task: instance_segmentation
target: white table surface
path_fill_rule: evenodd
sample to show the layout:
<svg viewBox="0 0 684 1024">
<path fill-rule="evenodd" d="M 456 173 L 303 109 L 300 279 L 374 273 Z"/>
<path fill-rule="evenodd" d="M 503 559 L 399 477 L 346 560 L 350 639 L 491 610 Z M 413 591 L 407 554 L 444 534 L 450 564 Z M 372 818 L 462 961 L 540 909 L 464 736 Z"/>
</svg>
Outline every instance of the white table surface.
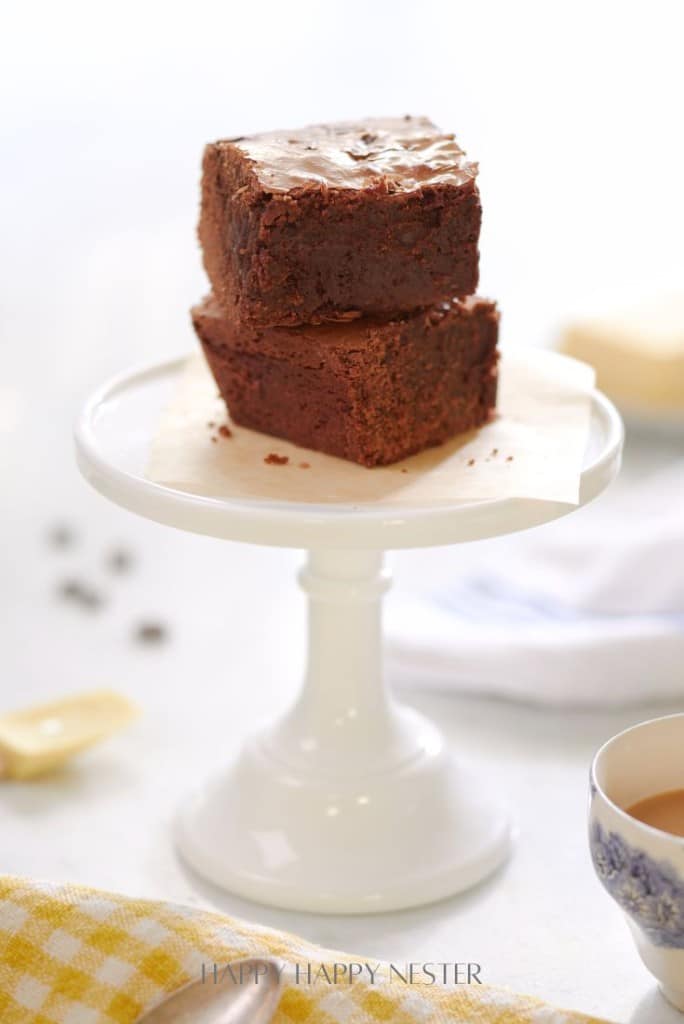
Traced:
<svg viewBox="0 0 684 1024">
<path fill-rule="evenodd" d="M 323 918 L 273 911 L 220 894 L 187 873 L 176 859 L 170 839 L 172 817 L 182 793 L 229 756 L 244 733 L 286 705 L 295 690 L 303 659 L 304 602 L 292 579 L 298 554 L 221 543 L 136 520 L 89 491 L 75 471 L 68 428 L 81 400 L 107 377 L 135 362 L 166 357 L 191 345 L 187 308 L 207 291 L 194 236 L 200 151 L 207 138 L 366 113 L 425 112 L 459 133 L 480 165 L 484 209 L 481 288 L 501 301 L 505 343 L 546 344 L 564 322 L 589 308 L 609 308 L 681 278 L 681 234 L 676 224 L 682 165 L 682 133 L 674 132 L 680 93 L 680 4 L 662 5 L 646 19 L 640 7 L 582 2 L 562 17 L 547 4 L 422 4 L 419 19 L 412 4 L 307 4 L 296 20 L 287 4 L 178 7 L 122 2 L 108 21 L 92 4 L 14 5 L 0 72 L 6 88 L 0 98 L 8 150 L 2 194 L 4 237 L 0 410 L 3 543 L 0 547 L 0 707 L 9 709 L 88 687 L 115 686 L 138 701 L 146 713 L 129 732 L 86 755 L 61 776 L 31 785 L 0 784 L 0 869 L 211 906 L 301 933 L 312 940 L 388 959 L 480 960 L 485 979 L 623 1022 L 658 1024 L 683 1019 L 663 1004 L 632 946 L 620 914 L 593 878 L 585 843 L 586 769 L 593 750 L 616 730 L 668 708 L 567 714 L 473 699 L 420 696 L 420 705 L 501 790 L 516 812 L 521 834 L 508 867 L 477 891 L 430 908 L 374 918 Z M 54 598 L 58 582 L 75 575 L 102 586 L 110 602 L 91 615 Z M 173 641 L 163 648 L 137 649 L 128 638 L 133 623 L 148 615 L 169 622 Z M 446 556 L 439 550 L 394 556 L 397 587 L 423 577 Z M 101 568 L 104 551 L 119 540 L 133 547 L 140 561 L 129 577 L 113 578 Z M 59 552 L 45 545 L 46 529 L 61 518 L 80 529 L 79 547 Z M 626 144 L 642 179 L 646 163 L 658 177 L 645 202 L 635 203 L 634 173 L 625 173 Z"/>
<path fill-rule="evenodd" d="M 646 706 L 626 711 L 560 712 L 471 698 L 402 694 L 438 721 L 456 746 L 513 807 L 520 831 L 513 858 L 497 876 L 466 895 L 422 909 L 373 917 L 322 917 L 273 910 L 223 894 L 195 877 L 177 860 L 172 843 L 172 821 L 180 796 L 229 756 L 246 732 L 284 707 L 295 692 L 303 662 L 304 600 L 293 579 L 301 554 L 198 538 L 137 519 L 89 492 L 68 462 L 68 438 L 55 465 L 47 460 L 18 475 L 11 500 L 12 542 L 4 548 L 0 600 L 4 609 L 3 706 L 12 707 L 90 687 L 115 686 L 141 704 L 144 716 L 127 732 L 81 758 L 60 776 L 29 784 L 1 785 L 2 870 L 213 907 L 298 933 L 322 944 L 389 960 L 473 960 L 482 963 L 484 979 L 622 1022 L 659 1024 L 680 1019 L 661 1000 L 635 952 L 620 914 L 593 877 L 585 841 L 586 779 L 591 752 L 616 730 L 671 708 Z M 409 585 L 444 562 L 445 549 L 390 555 L 398 587 Z M 87 612 L 55 597 L 59 581 L 79 577 L 100 588 L 109 600 L 100 611 Z M 167 622 L 171 636 L 166 646 L 141 648 L 129 640 L 133 624 L 147 617 Z M 131 548 L 139 560 L 128 575 L 112 576 L 103 566 L 104 555 L 119 542 Z M 74 547 L 58 550 L 47 544 L 45 531 L 60 518 L 72 524 L 80 535 Z M 476 557 L 488 542 L 450 551 L 453 566 Z M 25 489 L 34 492 L 40 474 L 46 503 L 24 502 Z M 27 443 L 40 446 L 40 430 L 30 431 Z M 647 447 L 632 460 L 635 466 L 649 457 Z"/>
</svg>

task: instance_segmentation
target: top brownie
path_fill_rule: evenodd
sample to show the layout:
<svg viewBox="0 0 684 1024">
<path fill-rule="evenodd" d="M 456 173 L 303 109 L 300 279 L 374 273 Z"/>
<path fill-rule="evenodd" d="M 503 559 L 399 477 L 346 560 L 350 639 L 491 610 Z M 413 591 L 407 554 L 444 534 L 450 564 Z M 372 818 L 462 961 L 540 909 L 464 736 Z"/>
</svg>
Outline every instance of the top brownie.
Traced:
<svg viewBox="0 0 684 1024">
<path fill-rule="evenodd" d="M 205 268 L 225 313 L 259 325 L 290 325 L 406 311 L 474 293 L 478 280 L 478 243 L 481 215 L 475 164 L 468 161 L 452 135 L 441 133 L 427 118 L 408 117 L 326 125 L 219 141 L 206 146 L 203 163 L 202 200 L 199 230 Z"/>
</svg>

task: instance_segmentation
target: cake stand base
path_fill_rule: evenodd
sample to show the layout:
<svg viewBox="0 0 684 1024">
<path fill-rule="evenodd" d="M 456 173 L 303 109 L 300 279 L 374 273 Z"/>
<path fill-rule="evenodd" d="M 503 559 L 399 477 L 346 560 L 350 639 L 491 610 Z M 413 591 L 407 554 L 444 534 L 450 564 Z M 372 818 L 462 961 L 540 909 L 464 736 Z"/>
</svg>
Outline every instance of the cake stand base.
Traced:
<svg viewBox="0 0 684 1024">
<path fill-rule="evenodd" d="M 311 552 L 300 582 L 309 596 L 309 655 L 306 681 L 297 702 L 285 718 L 250 740 L 226 772 L 192 799 L 180 814 L 179 845 L 184 858 L 204 877 L 240 895 L 284 908 L 348 913 L 390 910 L 429 902 L 470 887 L 496 868 L 509 851 L 509 818 L 483 795 L 477 779 L 469 777 L 448 751 L 438 729 L 415 712 L 397 705 L 383 682 L 381 664 L 380 601 L 389 581 L 378 552 Z"/>
<path fill-rule="evenodd" d="M 476 777 L 468 775 L 447 752 L 438 733 L 416 716 L 413 726 L 426 740 L 426 749 L 412 761 L 375 777 L 335 782 L 294 771 L 274 758 L 265 735 L 251 740 L 229 770 L 193 798 L 181 812 L 178 835 L 180 851 L 190 866 L 210 881 L 245 898 L 282 908 L 316 912 L 359 913 L 394 910 L 428 903 L 470 888 L 494 871 L 508 855 L 511 834 L 507 815 L 484 796 Z"/>
</svg>

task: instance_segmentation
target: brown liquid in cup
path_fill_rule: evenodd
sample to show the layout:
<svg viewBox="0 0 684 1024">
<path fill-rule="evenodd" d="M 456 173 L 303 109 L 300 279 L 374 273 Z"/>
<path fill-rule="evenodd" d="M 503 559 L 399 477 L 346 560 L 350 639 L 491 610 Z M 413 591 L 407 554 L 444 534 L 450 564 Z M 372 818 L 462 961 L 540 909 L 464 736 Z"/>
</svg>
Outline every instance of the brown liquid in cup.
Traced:
<svg viewBox="0 0 684 1024">
<path fill-rule="evenodd" d="M 677 836 L 684 836 L 684 789 L 678 789 L 659 793 L 641 800 L 626 809 L 629 815 L 648 825 Z"/>
</svg>

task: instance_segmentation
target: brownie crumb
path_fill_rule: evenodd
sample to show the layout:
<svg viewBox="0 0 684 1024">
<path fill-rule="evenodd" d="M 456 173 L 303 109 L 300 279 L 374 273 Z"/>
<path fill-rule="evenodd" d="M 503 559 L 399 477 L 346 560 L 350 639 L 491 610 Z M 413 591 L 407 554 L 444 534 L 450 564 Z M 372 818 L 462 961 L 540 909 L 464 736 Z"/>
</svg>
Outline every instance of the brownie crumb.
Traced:
<svg viewBox="0 0 684 1024">
<path fill-rule="evenodd" d="M 210 439 L 212 443 L 217 443 L 218 439 L 219 438 L 215 435 L 212 435 Z"/>
<path fill-rule="evenodd" d="M 406 468 L 402 468 L 401 471 L 401 472 L 405 474 L 409 472 L 408 471 Z"/>
<path fill-rule="evenodd" d="M 493 448 L 490 454 L 491 454 L 491 457 L 495 457 L 498 455 L 499 449 L 497 448 Z"/>
<path fill-rule="evenodd" d="M 150 645 L 155 645 L 165 642 L 168 638 L 168 633 L 166 627 L 160 623 L 150 622 L 145 622 L 140 624 L 135 628 L 134 637 L 135 641 L 141 644 Z"/>
<path fill-rule="evenodd" d="M 98 609 L 103 605 L 104 601 L 103 597 L 94 589 L 76 579 L 67 579 L 60 583 L 58 587 L 58 595 L 61 599 L 73 602 L 88 610 L 94 611 Z"/>
<path fill-rule="evenodd" d="M 275 453 L 269 453 L 264 459 L 264 463 L 270 465 L 275 465 L 279 466 L 286 465 L 289 461 L 289 457 L 279 455 Z"/>
<path fill-rule="evenodd" d="M 446 311 L 440 307 L 435 307 L 427 312 L 427 321 L 432 326 L 436 326 L 444 319 Z"/>
<path fill-rule="evenodd" d="M 121 548 L 117 548 L 110 552 L 106 559 L 107 568 L 112 572 L 119 574 L 129 572 L 134 563 L 134 559 L 132 555 L 128 550 Z"/>
<path fill-rule="evenodd" d="M 307 462 L 301 462 L 298 466 L 302 469 L 306 469 L 310 468 L 310 464 Z"/>
<path fill-rule="evenodd" d="M 211 420 L 207 422 L 207 428 L 212 429 L 216 426 L 215 421 Z"/>
<path fill-rule="evenodd" d="M 48 534 L 48 541 L 52 547 L 63 549 L 72 546 L 77 538 L 74 530 L 66 524 L 58 524 L 51 528 Z"/>
<path fill-rule="evenodd" d="M 510 456 L 507 456 L 505 461 L 508 462 L 512 462 L 514 458 L 512 455 L 508 455 Z"/>
<path fill-rule="evenodd" d="M 227 425 L 221 425 L 218 429 L 219 435 L 224 438 L 230 438 L 233 436 L 231 431 Z"/>
<path fill-rule="evenodd" d="M 475 464 L 475 460 L 474 458 L 470 458 L 468 461 L 467 465 L 469 466 L 473 466 Z"/>
</svg>

